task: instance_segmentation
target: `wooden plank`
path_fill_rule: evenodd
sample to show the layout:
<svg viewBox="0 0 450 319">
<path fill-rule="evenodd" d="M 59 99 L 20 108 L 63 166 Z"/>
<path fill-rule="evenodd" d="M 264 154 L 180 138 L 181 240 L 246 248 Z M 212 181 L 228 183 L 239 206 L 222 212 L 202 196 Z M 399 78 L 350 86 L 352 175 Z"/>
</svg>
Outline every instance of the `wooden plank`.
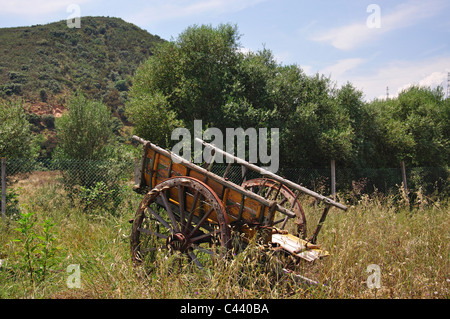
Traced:
<svg viewBox="0 0 450 319">
<path fill-rule="evenodd" d="M 308 248 L 308 244 L 306 241 L 299 238 L 293 235 L 289 234 L 272 234 L 272 242 L 277 244 L 290 253 L 296 256 L 311 262 L 315 260 L 329 255 L 329 253 L 323 250 L 316 248 Z"/>
</svg>

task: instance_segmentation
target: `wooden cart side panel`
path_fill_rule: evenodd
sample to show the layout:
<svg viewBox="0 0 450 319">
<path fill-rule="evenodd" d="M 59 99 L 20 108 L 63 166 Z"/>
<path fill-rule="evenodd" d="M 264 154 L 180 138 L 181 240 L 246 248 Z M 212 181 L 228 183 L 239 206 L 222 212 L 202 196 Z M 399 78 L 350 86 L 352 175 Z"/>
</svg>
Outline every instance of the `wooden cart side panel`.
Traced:
<svg viewBox="0 0 450 319">
<path fill-rule="evenodd" d="M 215 181 L 210 179 L 206 179 L 204 175 L 199 172 L 192 170 L 190 170 L 189 175 L 189 176 L 197 179 L 205 183 L 221 198 L 225 187 L 219 183 Z"/>
<path fill-rule="evenodd" d="M 144 168 L 144 172 L 145 186 L 147 186 L 150 188 L 152 188 L 154 184 L 153 183 L 153 173 L 155 169 L 155 165 L 157 153 L 153 150 L 149 148 L 146 155 L 145 159 Z"/>
<path fill-rule="evenodd" d="M 156 169 L 155 167 L 156 173 L 156 178 L 155 183 L 156 183 L 153 187 L 171 177 L 170 175 L 171 163 L 172 162 L 170 158 L 160 154 L 158 154 L 156 162 Z"/>
<path fill-rule="evenodd" d="M 188 169 L 184 164 L 174 163 L 171 158 L 167 156 L 154 151 L 153 149 L 149 149 L 146 156 L 145 173 L 145 177 L 146 185 L 152 188 L 170 177 L 181 176 L 189 176 L 206 183 L 221 199 L 226 209 L 230 225 L 237 221 L 242 222 L 240 231 L 246 234 L 247 239 L 253 237 L 256 231 L 254 225 L 259 224 L 271 225 L 273 221 L 273 215 L 271 222 L 265 219 L 269 214 L 269 207 L 255 200 L 245 196 L 240 192 L 233 189 L 227 188 L 221 184 L 211 179 L 206 179 L 205 175 L 192 169 Z M 186 194 L 185 203 L 187 212 L 192 211 L 198 216 L 208 209 L 201 200 L 197 202 L 194 209 L 192 210 L 193 201 L 193 194 Z M 179 204 L 178 190 L 171 189 L 169 195 L 169 200 L 175 205 Z M 214 211 L 209 218 L 216 222 L 217 218 Z"/>
<path fill-rule="evenodd" d="M 146 185 L 148 185 L 151 189 L 168 178 L 179 176 L 189 176 L 206 183 L 220 198 L 224 191 L 224 186 L 217 182 L 210 179 L 206 180 L 204 175 L 194 170 L 190 170 L 182 164 L 173 162 L 171 158 L 155 152 L 154 150 L 150 149 L 147 155 L 147 160 L 148 164 L 146 165 L 145 176 Z M 150 179 L 152 179 L 151 184 Z"/>
<path fill-rule="evenodd" d="M 149 149 L 145 160 L 146 162 L 144 165 L 144 177 L 146 186 L 152 188 L 163 181 L 171 177 L 180 176 L 187 176 L 188 169 L 184 165 L 174 162 L 168 157 L 156 152 L 152 149 Z"/>
<path fill-rule="evenodd" d="M 185 216 L 188 217 L 186 214 L 188 214 L 192 211 L 196 217 L 201 217 L 205 213 L 209 211 L 212 207 L 201 198 L 198 198 L 195 204 L 195 206 L 193 209 L 194 202 L 194 198 L 195 194 L 187 193 L 189 192 L 184 192 L 184 198 L 185 212 Z M 179 192 L 178 188 L 171 188 L 168 195 L 170 204 L 171 203 L 174 205 L 179 207 Z M 209 215 L 208 220 L 210 224 L 217 224 L 217 213 L 214 211 Z"/>
<path fill-rule="evenodd" d="M 183 165 L 182 164 L 173 162 L 172 165 L 171 173 L 171 177 L 182 176 L 186 176 L 188 171 L 188 169 Z"/>
</svg>

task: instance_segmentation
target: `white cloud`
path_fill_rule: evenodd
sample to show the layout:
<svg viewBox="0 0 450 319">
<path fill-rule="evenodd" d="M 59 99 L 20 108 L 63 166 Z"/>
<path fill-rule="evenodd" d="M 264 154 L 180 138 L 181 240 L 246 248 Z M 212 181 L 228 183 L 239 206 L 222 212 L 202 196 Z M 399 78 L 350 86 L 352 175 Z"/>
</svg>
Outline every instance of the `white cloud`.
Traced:
<svg viewBox="0 0 450 319">
<path fill-rule="evenodd" d="M 364 92 L 368 100 L 379 97 L 386 97 L 386 87 L 389 87 L 390 97 L 395 97 L 403 90 L 413 85 L 428 86 L 434 88 L 440 85 L 446 89 L 446 81 L 447 73 L 450 72 L 450 56 L 442 56 L 419 61 L 398 61 L 387 64 L 379 68 L 372 74 L 368 74 L 360 76 L 351 76 L 332 79 L 337 81 L 340 84 L 349 81 Z"/>
<path fill-rule="evenodd" d="M 360 58 L 348 58 L 350 59 L 345 59 L 339 60 L 336 64 L 329 66 L 319 72 L 326 76 L 337 77 L 335 78 L 340 78 L 349 71 L 366 62 L 366 59 Z"/>
<path fill-rule="evenodd" d="M 217 13 L 236 12 L 258 4 L 268 0 L 203 0 L 195 1 L 177 0 L 163 1 L 153 1 L 153 4 L 143 9 L 139 13 L 129 17 L 128 19 L 134 23 L 145 24 L 153 23 L 162 21 L 171 20 L 208 13 L 213 14 Z"/>
<path fill-rule="evenodd" d="M 368 27 L 366 19 L 370 16 L 370 13 L 366 13 L 365 19 L 361 19 L 363 21 L 323 31 L 311 37 L 312 41 L 329 43 L 336 48 L 342 50 L 350 50 L 363 44 L 373 41 L 378 37 L 393 30 L 410 26 L 415 24 L 420 20 L 431 17 L 440 12 L 449 4 L 442 0 L 430 1 L 423 1 L 419 2 L 413 0 L 406 3 L 399 5 L 391 12 L 385 14 L 382 6 L 380 16 L 380 28 L 372 28 Z"/>
<path fill-rule="evenodd" d="M 397 95 L 403 91 L 415 85 L 417 85 L 423 87 L 428 87 L 435 88 L 439 86 L 442 86 L 445 90 L 446 86 L 447 76 L 448 73 L 444 72 L 434 72 L 415 82 L 406 84 L 401 87 L 397 89 L 397 93 L 394 95 Z"/>
<path fill-rule="evenodd" d="M 245 55 L 246 55 L 253 52 L 250 48 L 242 47 L 241 46 L 238 50 L 238 52 L 243 53 Z"/>
<path fill-rule="evenodd" d="M 9 14 L 10 15 L 37 16 L 54 13 L 60 11 L 65 11 L 72 4 L 80 5 L 87 2 L 91 1 L 93 0 L 26 0 L 0 0 L 0 13 L 3 15 Z"/>
</svg>

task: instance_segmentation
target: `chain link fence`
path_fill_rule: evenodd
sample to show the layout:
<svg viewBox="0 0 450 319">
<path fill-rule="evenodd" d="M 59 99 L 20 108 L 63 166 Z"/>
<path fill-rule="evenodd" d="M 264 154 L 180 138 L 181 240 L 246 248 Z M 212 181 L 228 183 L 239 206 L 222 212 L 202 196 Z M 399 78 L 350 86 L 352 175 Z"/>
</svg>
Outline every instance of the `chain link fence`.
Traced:
<svg viewBox="0 0 450 319">
<path fill-rule="evenodd" d="M 87 208 L 96 203 L 96 198 L 111 199 L 114 205 L 120 205 L 119 200 L 124 188 L 130 188 L 136 175 L 135 167 L 140 167 L 139 160 L 116 161 L 64 160 L 60 159 L 42 160 L 18 159 L 8 159 L 4 161 L 6 193 L 3 197 L 2 203 L 6 201 L 6 209 L 15 202 L 14 184 L 38 173 L 45 174 L 52 174 L 52 181 L 60 183 L 69 196 L 77 196 Z M 336 167 L 336 186 L 337 192 L 352 192 L 357 195 L 370 194 L 376 191 L 387 194 L 388 193 L 397 192 L 402 183 L 402 173 L 400 168 L 362 169 L 351 169 Z M 420 190 L 423 194 L 433 194 L 441 198 L 447 197 L 450 192 L 449 182 L 450 170 L 445 167 L 419 167 L 406 169 L 407 185 L 410 194 Z M 288 168 L 279 170 L 278 175 L 324 195 L 331 195 L 331 170 L 327 168 L 318 169 L 314 168 Z M 214 164 L 210 171 L 222 177 L 227 170 L 227 179 L 239 185 L 245 180 L 262 177 L 254 171 L 247 171 L 246 175 L 239 164 L 233 164 L 227 169 L 228 164 Z M 2 216 L 4 211 L 2 206 Z"/>
<path fill-rule="evenodd" d="M 402 186 L 402 176 L 401 167 L 396 168 L 379 168 L 375 169 L 367 168 L 362 169 L 336 168 L 336 186 L 337 192 L 347 192 L 351 191 L 358 194 L 370 194 L 376 191 L 387 194 L 395 192 Z M 406 168 L 407 184 L 408 192 L 416 192 L 420 190 L 425 194 L 435 194 L 445 197 L 449 195 L 450 191 L 450 172 L 449 168 L 443 167 L 417 167 L 415 168 Z M 277 174 L 284 178 L 292 181 L 316 192 L 326 195 L 331 194 L 331 168 L 286 168 L 278 170 Z M 261 175 L 253 171 L 248 171 L 245 176 L 243 171 L 240 165 L 232 164 L 226 175 L 229 180 L 237 184 L 241 184 L 244 179 L 261 178 Z M 212 167 L 211 171 L 219 176 L 223 176 L 228 165 L 221 164 L 217 164 Z"/>
<path fill-rule="evenodd" d="M 133 178 L 135 161 L 134 160 L 126 161 L 121 161 L 107 160 L 103 161 L 85 160 L 59 159 L 34 160 L 28 159 L 6 159 L 6 175 L 9 179 L 18 180 L 26 178 L 31 174 L 35 172 L 47 172 L 51 171 L 60 173 L 61 177 L 67 186 L 76 186 L 91 187 L 100 182 L 110 185 L 121 181 Z"/>
<path fill-rule="evenodd" d="M 27 181 L 34 184 L 36 180 L 40 180 L 39 186 L 48 183 L 58 183 L 58 186 L 65 190 L 66 195 L 72 200 L 76 199 L 78 204 L 86 209 L 94 207 L 99 207 L 107 205 L 111 208 L 117 208 L 121 201 L 126 188 L 128 188 L 134 177 L 135 160 L 131 159 L 127 161 L 107 160 L 103 161 L 83 160 L 51 159 L 42 160 L 26 159 L 2 159 L 2 167 L 5 173 L 2 177 L 2 181 L 4 185 L 2 188 L 2 194 L 4 198 L 1 202 L 2 213 L 2 217 L 16 213 L 18 203 L 16 185 L 20 182 Z"/>
</svg>

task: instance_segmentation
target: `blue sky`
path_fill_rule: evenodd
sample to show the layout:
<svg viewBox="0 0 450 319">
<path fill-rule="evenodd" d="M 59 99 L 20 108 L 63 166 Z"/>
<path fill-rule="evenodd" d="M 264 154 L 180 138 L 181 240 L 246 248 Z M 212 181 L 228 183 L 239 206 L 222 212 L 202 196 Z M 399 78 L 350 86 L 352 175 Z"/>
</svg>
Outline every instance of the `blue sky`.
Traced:
<svg viewBox="0 0 450 319">
<path fill-rule="evenodd" d="M 85 0 L 0 0 L 0 27 L 28 26 L 53 22 L 67 19 L 74 12 L 68 12 L 69 4 L 79 5 L 81 16 L 102 16 L 119 17 L 167 40 L 173 39 L 190 25 L 227 23 L 236 24 L 241 34 L 242 50 L 258 50 L 264 47 L 272 51 L 278 62 L 285 64 L 297 64 L 308 74 L 320 73 L 330 77 L 339 86 L 349 81 L 363 91 L 367 100 L 385 97 L 387 86 L 391 97 L 413 84 L 435 87 L 440 85 L 447 89 L 447 75 L 450 69 L 450 0 L 417 1 L 413 0 L 391 1 L 321 0 L 317 1 L 269 0 L 158 0 L 151 1 L 133 0 L 124 1 Z"/>
</svg>

